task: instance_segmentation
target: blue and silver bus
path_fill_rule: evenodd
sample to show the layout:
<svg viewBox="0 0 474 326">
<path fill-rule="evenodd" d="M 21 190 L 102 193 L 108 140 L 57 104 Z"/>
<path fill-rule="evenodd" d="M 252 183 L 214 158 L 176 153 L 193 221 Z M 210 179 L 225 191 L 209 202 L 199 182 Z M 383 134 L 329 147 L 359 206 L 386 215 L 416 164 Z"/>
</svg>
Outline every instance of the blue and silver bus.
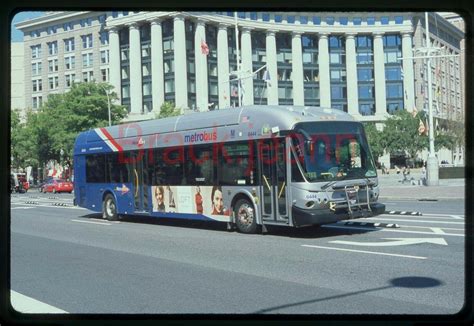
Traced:
<svg viewBox="0 0 474 326">
<path fill-rule="evenodd" d="M 114 220 L 126 215 L 216 221 L 227 222 L 229 228 L 237 227 L 240 232 L 253 233 L 267 225 L 281 225 L 296 227 L 332 223 L 341 220 L 373 216 L 385 212 L 385 206 L 378 202 L 379 188 L 376 169 L 362 125 L 348 114 L 336 109 L 296 106 L 249 106 L 232 109 L 189 114 L 167 118 L 93 129 L 79 134 L 74 146 L 74 201 L 76 205 L 101 213 L 105 219 Z"/>
</svg>

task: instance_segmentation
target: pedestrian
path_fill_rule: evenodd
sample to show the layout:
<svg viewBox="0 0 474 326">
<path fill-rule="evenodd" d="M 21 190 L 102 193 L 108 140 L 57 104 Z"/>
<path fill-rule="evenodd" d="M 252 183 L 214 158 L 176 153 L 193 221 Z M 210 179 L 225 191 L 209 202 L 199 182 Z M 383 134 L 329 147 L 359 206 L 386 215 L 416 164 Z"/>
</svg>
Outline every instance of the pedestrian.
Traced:
<svg viewBox="0 0 474 326">
<path fill-rule="evenodd" d="M 384 164 L 383 162 L 381 166 L 382 174 L 386 174 L 386 169 Z"/>
<path fill-rule="evenodd" d="M 402 172 L 403 176 L 402 183 L 403 184 L 406 182 L 404 181 L 408 181 L 407 176 L 407 170 L 406 166 L 404 166 Z"/>
<path fill-rule="evenodd" d="M 396 165 L 395 164 L 396 174 L 400 174 L 400 168 Z"/>
<path fill-rule="evenodd" d="M 424 185 L 426 184 L 426 170 L 425 165 L 423 165 L 421 171 L 421 184 Z"/>
</svg>

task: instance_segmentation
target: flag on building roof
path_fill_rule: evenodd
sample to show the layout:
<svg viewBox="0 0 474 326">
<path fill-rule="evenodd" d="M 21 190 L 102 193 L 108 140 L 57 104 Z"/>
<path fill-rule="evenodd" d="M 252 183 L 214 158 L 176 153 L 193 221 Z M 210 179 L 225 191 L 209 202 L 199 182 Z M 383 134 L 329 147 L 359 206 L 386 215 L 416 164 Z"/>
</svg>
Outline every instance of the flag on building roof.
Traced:
<svg viewBox="0 0 474 326">
<path fill-rule="evenodd" d="M 205 41 L 203 39 L 201 42 L 201 50 L 202 54 L 206 55 L 206 57 L 209 53 L 209 48 Z"/>
</svg>

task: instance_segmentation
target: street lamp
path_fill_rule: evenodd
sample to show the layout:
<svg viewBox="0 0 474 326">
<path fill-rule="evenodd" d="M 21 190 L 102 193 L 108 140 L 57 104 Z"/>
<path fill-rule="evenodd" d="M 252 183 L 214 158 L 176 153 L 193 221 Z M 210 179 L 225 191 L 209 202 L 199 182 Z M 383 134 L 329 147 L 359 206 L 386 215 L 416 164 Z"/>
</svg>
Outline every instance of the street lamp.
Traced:
<svg viewBox="0 0 474 326">
<path fill-rule="evenodd" d="M 104 90 L 105 93 L 107 97 L 108 109 L 108 116 L 109 128 L 112 124 L 111 123 L 111 108 L 110 97 L 108 91 L 105 87 L 98 83 L 97 85 Z"/>
</svg>

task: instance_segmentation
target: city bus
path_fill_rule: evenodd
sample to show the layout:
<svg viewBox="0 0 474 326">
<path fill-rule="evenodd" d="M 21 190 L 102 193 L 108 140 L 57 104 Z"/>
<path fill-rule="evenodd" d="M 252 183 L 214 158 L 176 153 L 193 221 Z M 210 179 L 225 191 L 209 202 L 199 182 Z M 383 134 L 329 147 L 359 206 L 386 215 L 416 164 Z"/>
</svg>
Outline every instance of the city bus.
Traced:
<svg viewBox="0 0 474 326">
<path fill-rule="evenodd" d="M 79 134 L 74 144 L 74 204 L 101 213 L 104 219 L 115 220 L 127 215 L 226 222 L 229 229 L 236 229 L 243 233 L 253 233 L 266 230 L 266 225 L 278 225 L 296 227 L 327 224 L 343 220 L 374 216 L 385 212 L 385 206 L 378 201 L 379 188 L 375 164 L 361 123 L 348 114 L 337 109 L 300 106 L 251 106 L 187 114 L 179 116 L 93 129 Z"/>
</svg>

